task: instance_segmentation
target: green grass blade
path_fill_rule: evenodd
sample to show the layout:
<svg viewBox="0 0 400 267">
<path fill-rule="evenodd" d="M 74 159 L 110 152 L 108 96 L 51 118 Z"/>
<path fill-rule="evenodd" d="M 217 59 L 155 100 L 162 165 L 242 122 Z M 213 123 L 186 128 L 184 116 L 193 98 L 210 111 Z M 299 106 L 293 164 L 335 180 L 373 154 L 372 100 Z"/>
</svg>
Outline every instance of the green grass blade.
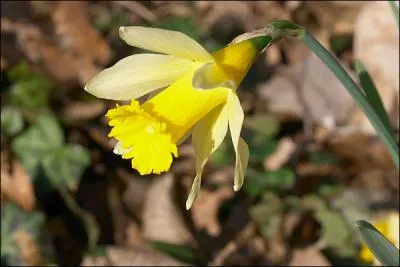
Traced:
<svg viewBox="0 0 400 267">
<path fill-rule="evenodd" d="M 399 25 L 400 25 L 399 10 L 398 4 L 397 6 L 395 2 L 396 1 L 388 1 L 391 7 L 394 14 L 396 20 L 398 24 Z"/>
<path fill-rule="evenodd" d="M 362 220 L 358 220 L 353 224 L 357 227 L 361 234 L 362 238 L 374 255 L 383 266 L 399 266 L 400 262 L 399 261 L 399 250 L 383 235 L 371 224 L 366 221 Z"/>
<path fill-rule="evenodd" d="M 389 118 L 386 112 L 383 104 L 378 92 L 372 79 L 362 62 L 358 60 L 355 60 L 354 64 L 358 76 L 360 80 L 361 86 L 364 90 L 366 96 L 371 105 L 375 110 L 377 114 L 385 125 L 388 130 L 394 135 L 390 122 Z"/>
<path fill-rule="evenodd" d="M 160 241 L 151 241 L 149 245 L 154 249 L 164 253 L 178 260 L 185 262 L 185 263 L 194 264 L 196 261 L 195 251 L 190 247 L 187 245 L 182 245 L 172 244 Z"/>
<path fill-rule="evenodd" d="M 369 102 L 365 95 L 364 95 L 356 84 L 334 56 L 327 50 L 306 30 L 304 36 L 300 36 L 299 39 L 303 40 L 306 45 L 320 58 L 342 83 L 351 95 L 354 100 L 361 109 L 366 115 L 377 132 L 378 135 L 386 146 L 398 170 L 399 168 L 399 147 L 394 137 L 385 125 Z"/>
</svg>

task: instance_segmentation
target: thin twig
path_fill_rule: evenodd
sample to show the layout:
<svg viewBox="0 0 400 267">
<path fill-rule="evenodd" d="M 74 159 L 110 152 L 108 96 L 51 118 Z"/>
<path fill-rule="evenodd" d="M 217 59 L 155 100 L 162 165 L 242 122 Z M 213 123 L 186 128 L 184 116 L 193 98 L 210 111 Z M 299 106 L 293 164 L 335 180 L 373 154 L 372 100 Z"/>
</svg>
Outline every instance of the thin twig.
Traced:
<svg viewBox="0 0 400 267">
<path fill-rule="evenodd" d="M 156 15 L 151 11 L 147 8 L 141 4 L 135 1 L 115 1 L 113 3 L 126 8 L 133 12 L 135 14 L 139 16 L 149 22 L 152 23 L 156 22 L 158 19 Z"/>
<path fill-rule="evenodd" d="M 253 222 L 249 222 L 244 228 L 237 236 L 235 239 L 227 243 L 225 247 L 221 249 L 214 259 L 209 265 L 212 266 L 222 266 L 222 265 L 227 257 L 231 254 L 239 249 L 247 243 L 256 233 L 256 227 L 254 223 Z"/>
</svg>

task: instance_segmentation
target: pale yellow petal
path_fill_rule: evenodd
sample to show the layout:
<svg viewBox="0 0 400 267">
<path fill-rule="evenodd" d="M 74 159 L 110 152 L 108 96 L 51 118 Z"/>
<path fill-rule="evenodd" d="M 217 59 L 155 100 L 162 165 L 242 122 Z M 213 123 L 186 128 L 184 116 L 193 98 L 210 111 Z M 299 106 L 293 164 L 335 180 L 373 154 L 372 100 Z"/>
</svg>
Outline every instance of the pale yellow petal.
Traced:
<svg viewBox="0 0 400 267">
<path fill-rule="evenodd" d="M 240 136 L 238 144 L 238 148 L 236 152 L 236 159 L 235 172 L 234 187 L 234 191 L 238 191 L 242 187 L 244 180 L 245 173 L 247 168 L 249 157 L 249 149 L 247 144 Z"/>
<path fill-rule="evenodd" d="M 128 44 L 133 46 L 152 51 L 175 56 L 178 57 L 193 60 L 204 62 L 212 62 L 214 59 L 203 47 L 194 40 L 181 32 L 162 29 L 136 26 L 131 26 L 127 27 L 120 27 L 119 33 L 121 38 Z"/>
<path fill-rule="evenodd" d="M 226 105 L 218 107 L 211 112 L 194 127 L 192 134 L 192 141 L 195 149 L 196 165 L 196 176 L 193 182 L 192 188 L 186 203 L 186 208 L 190 209 L 199 192 L 201 183 L 201 177 L 204 167 L 210 156 L 220 145 L 226 135 L 228 127 L 227 107 Z"/>
<path fill-rule="evenodd" d="M 195 150 L 196 160 L 196 168 L 199 169 L 203 167 L 211 154 L 218 148 L 224 139 L 226 135 L 228 127 L 228 111 L 226 105 L 221 105 L 212 111 L 203 118 L 194 128 L 192 134 L 192 142 Z"/>
<path fill-rule="evenodd" d="M 240 138 L 240 134 L 243 122 L 244 116 L 243 110 L 241 106 L 240 102 L 235 93 L 231 93 L 227 104 L 228 110 L 229 126 L 230 132 L 236 155 L 235 171 L 234 186 L 234 191 L 238 191 L 241 187 L 243 183 L 245 173 L 247 166 L 249 156 L 248 147 L 244 140 Z"/>
<path fill-rule="evenodd" d="M 137 54 L 124 58 L 111 67 L 102 71 L 88 82 L 85 88 L 86 91 L 100 98 L 116 100 L 128 100 L 135 99 L 151 92 L 169 85 L 175 82 L 192 68 L 193 62 L 189 60 L 167 55 L 149 54 Z"/>
<path fill-rule="evenodd" d="M 201 183 L 201 173 L 200 173 L 198 174 L 197 174 L 192 184 L 191 190 L 186 202 L 186 209 L 189 210 L 192 206 L 200 191 Z"/>
<path fill-rule="evenodd" d="M 122 155 L 124 150 L 122 147 L 122 146 L 121 142 L 118 141 L 114 147 L 113 152 L 113 153 L 118 155 Z"/>
</svg>

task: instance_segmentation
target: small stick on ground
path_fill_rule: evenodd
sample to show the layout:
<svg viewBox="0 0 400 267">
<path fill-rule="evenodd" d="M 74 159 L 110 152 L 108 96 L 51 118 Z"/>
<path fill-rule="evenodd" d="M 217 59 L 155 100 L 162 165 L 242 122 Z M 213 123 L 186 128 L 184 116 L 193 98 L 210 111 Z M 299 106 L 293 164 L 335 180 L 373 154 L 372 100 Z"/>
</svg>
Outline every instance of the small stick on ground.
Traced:
<svg viewBox="0 0 400 267">
<path fill-rule="evenodd" d="M 132 12 L 149 22 L 152 23 L 156 22 L 158 19 L 156 15 L 150 10 L 141 4 L 135 1 L 116 1 L 112 3 L 114 3 L 128 9 Z"/>
<path fill-rule="evenodd" d="M 256 233 L 256 227 L 254 223 L 250 222 L 244 227 L 244 228 L 237 236 L 235 239 L 227 243 L 225 247 L 221 249 L 211 263 L 209 263 L 209 266 L 222 266 L 226 258 L 231 254 L 239 249 L 247 243 Z"/>
</svg>

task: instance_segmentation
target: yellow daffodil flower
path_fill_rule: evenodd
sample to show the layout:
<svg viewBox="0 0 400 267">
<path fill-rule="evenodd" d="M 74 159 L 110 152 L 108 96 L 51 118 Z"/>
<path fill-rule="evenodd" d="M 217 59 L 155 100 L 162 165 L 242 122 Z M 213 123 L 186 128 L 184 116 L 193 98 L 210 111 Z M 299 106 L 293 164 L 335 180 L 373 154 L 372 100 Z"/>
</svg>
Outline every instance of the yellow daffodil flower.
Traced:
<svg viewBox="0 0 400 267">
<path fill-rule="evenodd" d="M 379 232 L 380 232 L 391 242 L 399 249 L 399 212 L 391 212 L 386 215 L 374 221 L 374 225 Z M 362 243 L 361 249 L 358 256 L 362 261 L 369 264 L 373 263 L 375 266 L 380 265 L 366 244 Z"/>
<path fill-rule="evenodd" d="M 271 37 L 261 36 L 241 41 L 210 54 L 197 42 L 180 32 L 161 29 L 131 26 L 133 27 L 120 27 L 120 37 L 129 45 L 156 52 L 162 54 L 137 54 L 124 58 L 111 67 L 104 70 L 87 83 L 85 90 L 100 98 L 116 100 L 131 100 L 130 104 L 119 106 L 108 111 L 109 124 L 112 128 L 109 136 L 119 140 L 113 152 L 121 155 L 125 159 L 131 159 L 132 165 L 142 175 L 153 173 L 158 174 L 169 170 L 174 157 L 178 157 L 177 146 L 191 135 L 196 157 L 196 174 L 186 206 L 189 210 L 199 191 L 203 169 L 211 154 L 220 146 L 229 128 L 236 155 L 234 186 L 235 192 L 241 188 L 249 157 L 248 145 L 240 136 L 244 116 L 242 108 L 236 93 L 237 88 L 256 58 L 271 42 Z M 142 104 L 135 99 L 159 89 L 163 89 Z"/>
</svg>

